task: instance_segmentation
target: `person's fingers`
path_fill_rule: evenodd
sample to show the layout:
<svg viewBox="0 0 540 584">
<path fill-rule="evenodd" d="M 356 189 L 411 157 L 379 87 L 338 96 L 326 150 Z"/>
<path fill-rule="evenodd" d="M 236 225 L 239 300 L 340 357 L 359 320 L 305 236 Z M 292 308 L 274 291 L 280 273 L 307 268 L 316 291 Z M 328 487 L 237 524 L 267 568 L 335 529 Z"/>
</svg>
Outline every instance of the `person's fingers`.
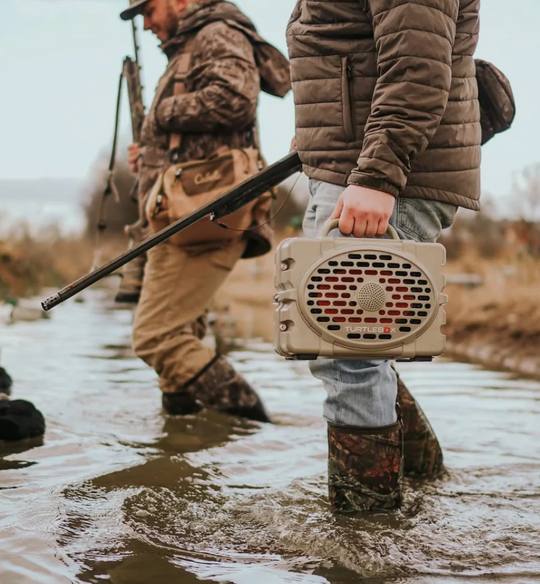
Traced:
<svg viewBox="0 0 540 584">
<path fill-rule="evenodd" d="M 139 149 L 137 144 L 132 144 L 127 147 L 128 152 L 128 160 L 130 163 L 138 158 L 140 155 Z"/>
<path fill-rule="evenodd" d="M 365 233 L 365 237 L 374 238 L 377 234 L 379 222 L 376 220 L 367 220 L 366 225 Z"/>
<path fill-rule="evenodd" d="M 381 219 L 378 226 L 377 234 L 380 236 L 386 234 L 388 227 L 389 223 L 389 219 Z"/>
<path fill-rule="evenodd" d="M 382 220 L 378 222 L 378 223 L 376 235 L 379 237 L 383 236 L 386 232 L 386 228 L 384 226 L 384 221 Z"/>
<path fill-rule="evenodd" d="M 343 235 L 348 236 L 352 234 L 355 226 L 355 219 L 353 214 L 346 212 L 342 212 L 339 218 L 339 230 Z"/>
<path fill-rule="evenodd" d="M 356 218 L 354 222 L 354 226 L 353 235 L 358 238 L 364 237 L 366 233 L 366 231 L 368 224 L 365 218 Z"/>
<path fill-rule="evenodd" d="M 294 136 L 291 141 L 290 147 L 290 151 L 293 151 L 297 149 L 297 146 L 296 137 Z"/>
<path fill-rule="evenodd" d="M 343 202 L 341 198 L 342 197 L 340 197 L 336 206 L 330 217 L 330 220 L 337 219 L 342 215 L 343 207 Z"/>
</svg>

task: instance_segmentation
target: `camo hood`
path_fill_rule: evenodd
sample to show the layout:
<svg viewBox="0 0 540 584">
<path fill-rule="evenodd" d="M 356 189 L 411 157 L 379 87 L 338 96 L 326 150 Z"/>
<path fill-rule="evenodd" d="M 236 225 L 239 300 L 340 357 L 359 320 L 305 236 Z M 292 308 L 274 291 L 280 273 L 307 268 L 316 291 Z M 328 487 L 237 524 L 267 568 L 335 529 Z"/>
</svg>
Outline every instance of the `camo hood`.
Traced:
<svg viewBox="0 0 540 584">
<path fill-rule="evenodd" d="M 260 76 L 261 90 L 269 94 L 280 97 L 284 97 L 291 88 L 289 65 L 288 60 L 279 51 L 260 36 L 251 20 L 238 9 L 233 3 L 222 0 L 198 0 L 188 5 L 180 20 L 176 37 L 162 44 L 162 49 L 169 57 L 185 44 L 186 38 L 211 23 L 221 21 L 244 34 L 249 40 L 252 45 L 256 62 Z"/>
</svg>

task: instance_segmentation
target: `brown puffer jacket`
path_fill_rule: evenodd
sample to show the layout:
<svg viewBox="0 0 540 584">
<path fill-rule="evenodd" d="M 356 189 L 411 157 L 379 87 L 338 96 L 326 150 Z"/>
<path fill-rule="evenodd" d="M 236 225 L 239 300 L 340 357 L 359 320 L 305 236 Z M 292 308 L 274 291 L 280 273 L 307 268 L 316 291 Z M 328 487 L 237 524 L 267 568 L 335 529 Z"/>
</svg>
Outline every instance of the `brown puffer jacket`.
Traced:
<svg viewBox="0 0 540 584">
<path fill-rule="evenodd" d="M 170 162 L 170 134 L 181 134 L 182 138 L 177 160 L 181 162 L 208 158 L 220 148 L 242 148 L 256 146 L 256 110 L 260 90 L 282 97 L 290 90 L 290 77 L 288 61 L 279 51 L 260 37 L 251 21 L 233 4 L 222 0 L 198 0 L 189 4 L 182 15 L 176 37 L 161 46 L 170 62 L 158 85 L 154 99 L 143 125 L 141 135 L 141 160 L 139 166 L 139 203 L 142 210 L 150 191 L 159 174 Z M 247 233 L 248 244 L 244 257 L 260 255 L 270 249 L 271 228 L 265 223 L 267 212 L 261 213 L 254 207 L 254 222 L 262 226 Z M 188 41 L 191 59 L 186 81 L 186 92 L 182 95 L 173 95 L 175 79 L 181 77 L 181 66 L 178 56 L 186 51 Z"/>
<path fill-rule="evenodd" d="M 287 35 L 296 112 L 296 136 L 299 152 L 307 175 L 330 183 L 362 185 L 398 196 L 442 201 L 472 209 L 479 209 L 480 182 L 479 175 L 481 130 L 473 54 L 478 40 L 480 0 L 356 0 L 299 0 L 287 28 Z"/>
</svg>

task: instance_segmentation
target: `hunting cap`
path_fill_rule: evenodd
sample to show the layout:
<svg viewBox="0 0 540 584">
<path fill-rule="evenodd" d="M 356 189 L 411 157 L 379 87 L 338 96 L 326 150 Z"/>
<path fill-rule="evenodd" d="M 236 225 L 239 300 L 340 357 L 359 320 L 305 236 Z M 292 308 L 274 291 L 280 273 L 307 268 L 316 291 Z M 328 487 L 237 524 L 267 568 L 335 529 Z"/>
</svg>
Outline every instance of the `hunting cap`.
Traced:
<svg viewBox="0 0 540 584">
<path fill-rule="evenodd" d="M 129 4 L 130 4 L 129 8 L 125 9 L 120 15 L 121 19 L 126 20 L 130 20 L 140 13 L 142 6 L 150 0 L 129 0 Z"/>
</svg>

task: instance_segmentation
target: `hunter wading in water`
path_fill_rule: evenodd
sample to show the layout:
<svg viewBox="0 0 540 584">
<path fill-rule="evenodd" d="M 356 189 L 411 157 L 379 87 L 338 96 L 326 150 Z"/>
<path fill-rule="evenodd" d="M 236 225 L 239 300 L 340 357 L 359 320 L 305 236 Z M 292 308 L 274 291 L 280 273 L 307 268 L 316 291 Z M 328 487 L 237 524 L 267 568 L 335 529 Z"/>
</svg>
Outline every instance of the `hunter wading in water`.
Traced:
<svg viewBox="0 0 540 584">
<path fill-rule="evenodd" d="M 314 238 L 329 218 L 340 218 L 339 228 L 342 235 L 383 236 L 389 222 L 403 239 L 435 241 L 443 229 L 451 225 L 458 206 L 478 211 L 481 132 L 475 62 L 472 57 L 478 40 L 480 0 L 357 0 L 311 1 L 299 0 L 286 29 L 296 114 L 296 143 L 305 174 L 310 178 L 310 201 L 304 219 L 304 232 Z M 433 477 L 442 470 L 442 452 L 426 418 L 388 361 L 318 359 L 311 362 L 312 373 L 323 382 L 328 395 L 324 410 L 328 423 L 330 500 L 336 511 L 347 512 L 400 507 L 402 472 Z"/>
<path fill-rule="evenodd" d="M 131 6 L 120 15 L 125 21 L 142 14 L 145 30 L 151 30 L 162 42 L 161 47 L 168 58 L 168 68 L 159 83 L 153 102 L 143 124 L 140 143 L 129 146 L 129 160 L 139 179 L 139 208 L 144 228 L 149 231 L 157 206 L 149 217 L 148 208 L 151 194 L 165 171 L 174 164 L 207 160 L 224 151 L 254 152 L 258 149 L 256 114 L 259 91 L 263 90 L 274 95 L 283 96 L 291 89 L 287 59 L 259 36 L 253 24 L 234 4 L 220 0 L 131 0 Z M 135 353 L 158 373 L 164 410 L 175 415 L 190 414 L 206 407 L 260 421 L 270 421 L 255 390 L 237 373 L 228 361 L 200 342 L 206 330 L 205 313 L 211 300 L 238 260 L 262 255 L 271 249 L 271 230 L 268 225 L 270 197 L 263 197 L 249 210 L 251 230 L 243 233 L 223 230 L 223 239 L 177 244 L 167 241 L 149 251 L 144 271 L 143 285 L 134 320 L 133 342 Z M 198 189 L 212 181 L 216 173 L 206 172 L 192 180 Z"/>
</svg>

